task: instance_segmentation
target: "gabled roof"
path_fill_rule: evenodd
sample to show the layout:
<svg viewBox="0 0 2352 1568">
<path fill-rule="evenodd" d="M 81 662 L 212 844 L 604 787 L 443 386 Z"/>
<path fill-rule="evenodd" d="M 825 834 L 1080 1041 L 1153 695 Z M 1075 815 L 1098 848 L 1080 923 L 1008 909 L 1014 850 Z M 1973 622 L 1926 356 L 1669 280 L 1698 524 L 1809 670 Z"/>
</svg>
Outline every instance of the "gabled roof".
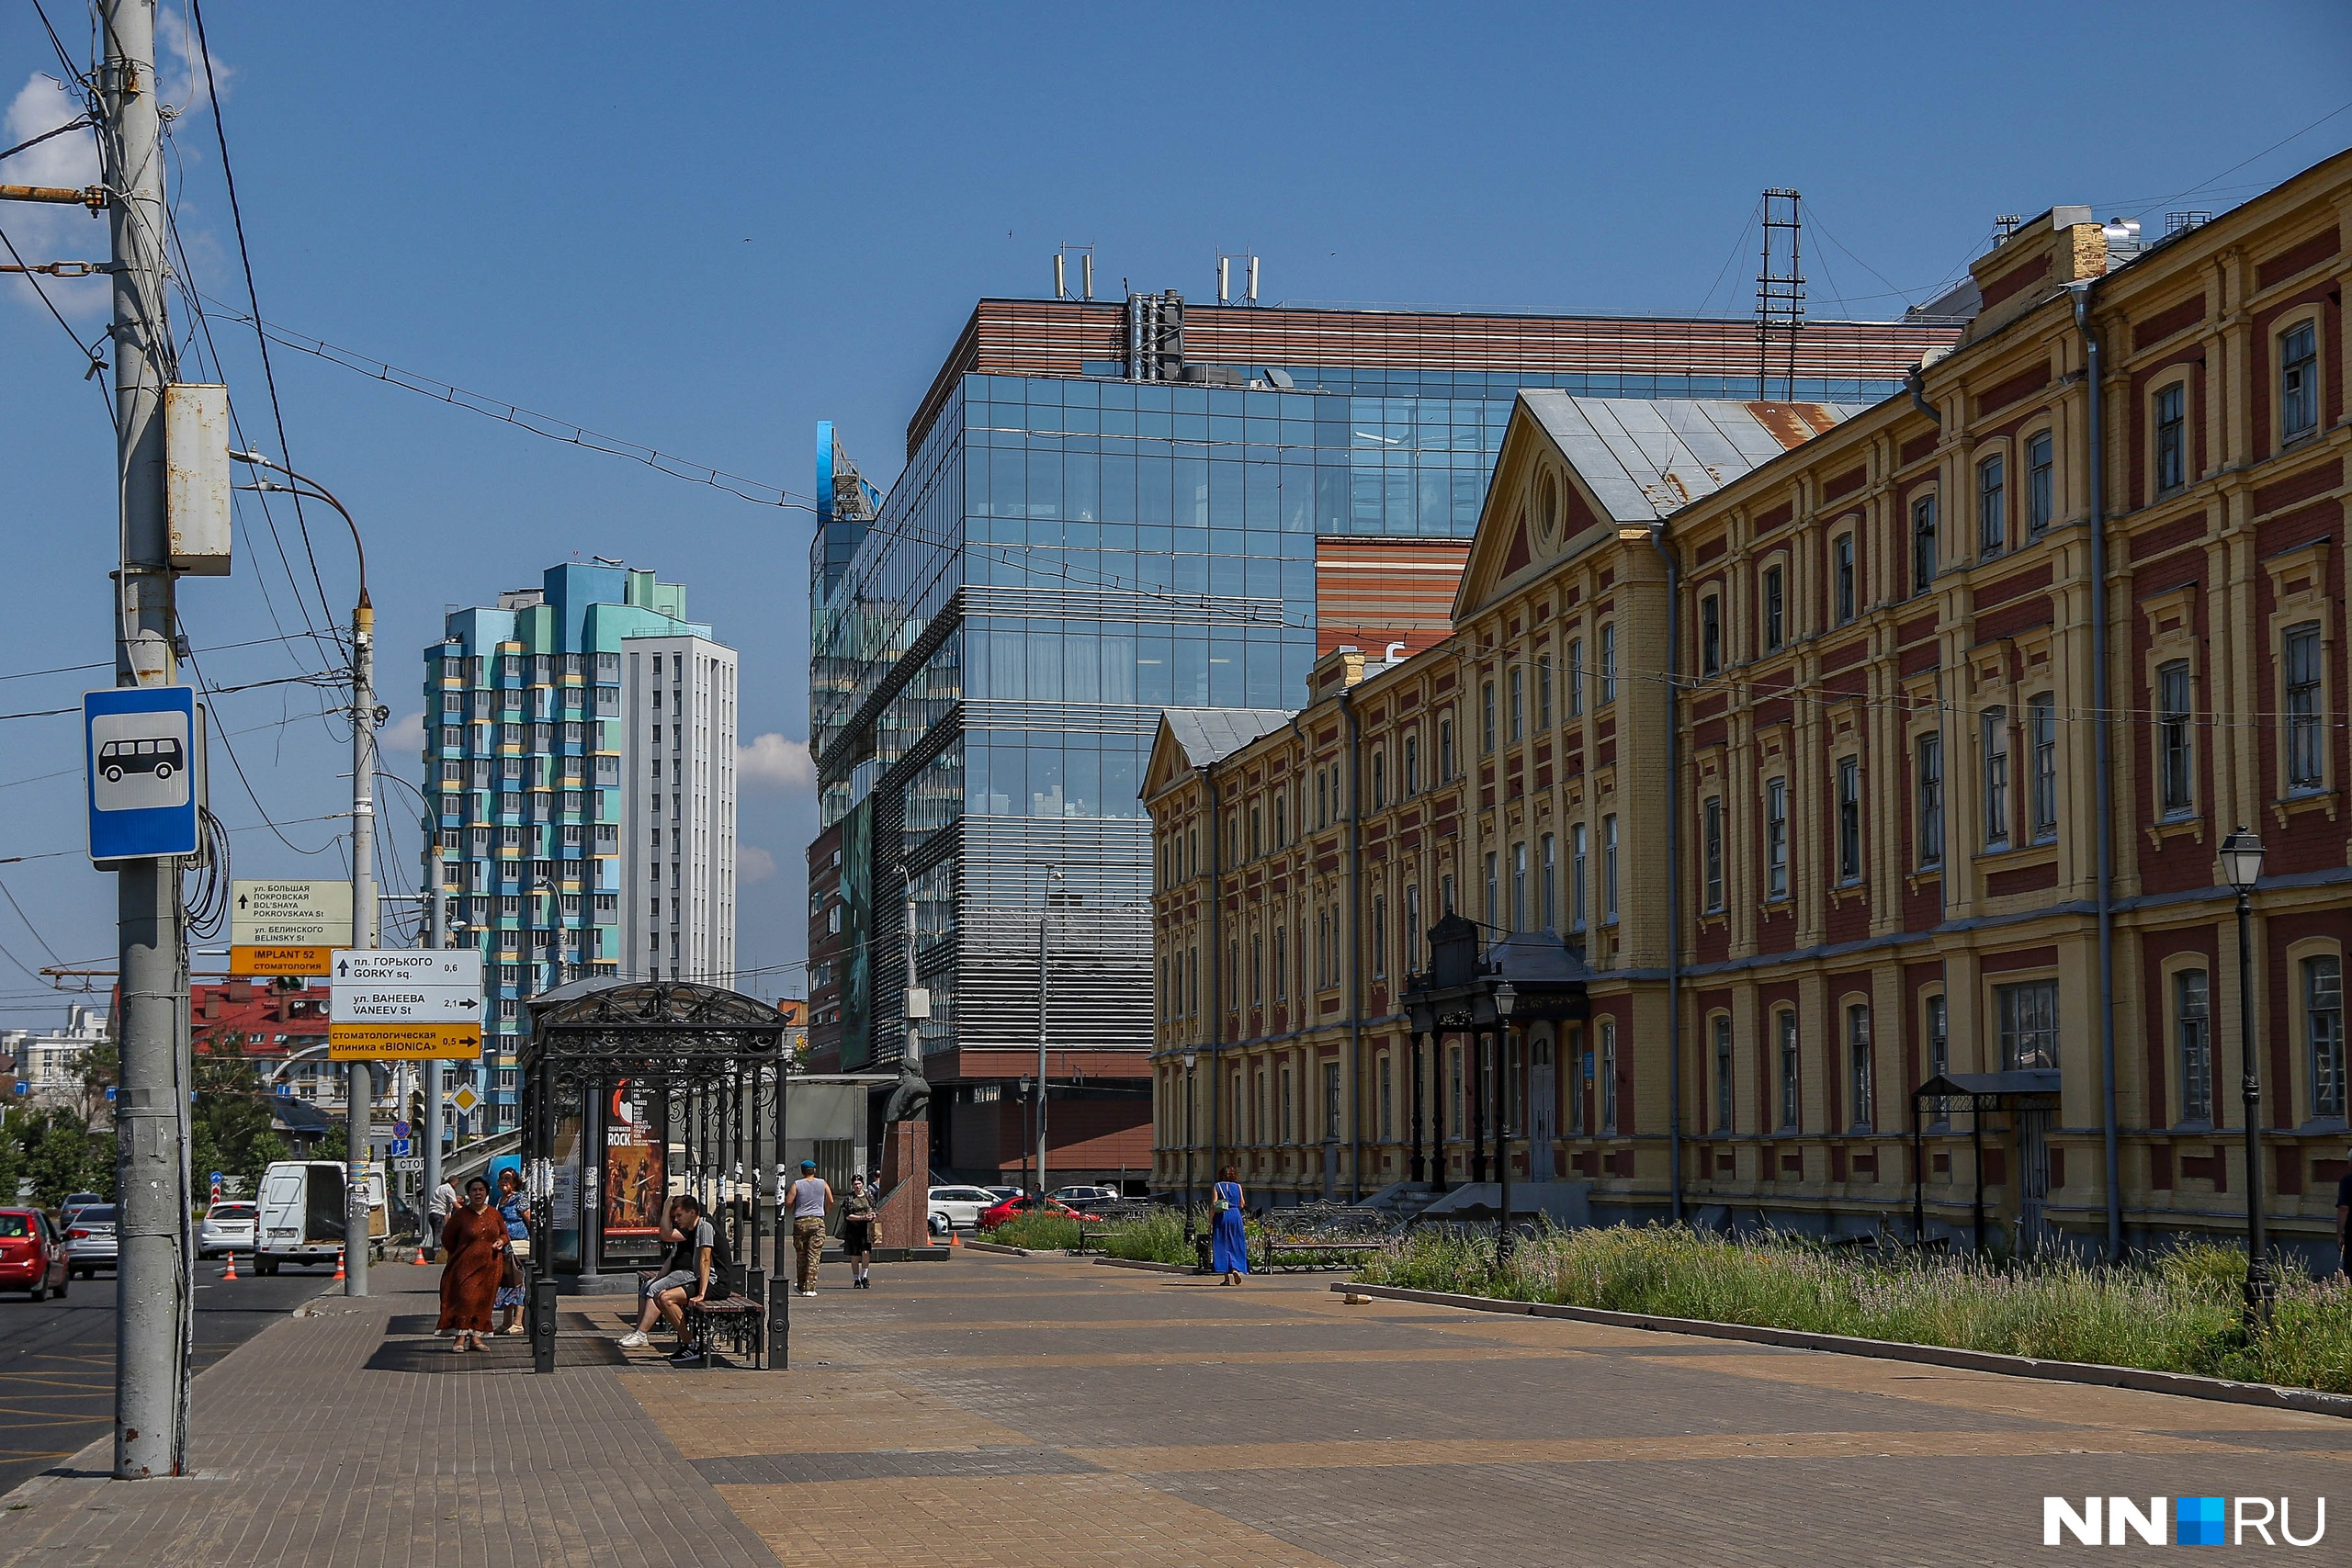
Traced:
<svg viewBox="0 0 2352 1568">
<path fill-rule="evenodd" d="M 1294 712 L 1283 710 L 1198 707 L 1164 709 L 1140 794 L 1145 800 L 1154 797 L 1174 773 L 1218 761 L 1293 721 Z"/>
<path fill-rule="evenodd" d="M 1506 584 L 1573 551 L 1577 539 L 1600 527 L 1650 526 L 1845 420 L 1855 409 L 1825 403 L 1588 398 L 1545 389 L 1525 389 L 1516 400 L 1453 610 L 1457 624 L 1502 592 Z M 1540 472 L 1559 474 L 1558 516 L 1531 522 L 1528 502 Z"/>
<path fill-rule="evenodd" d="M 1266 734 L 1289 723 L 1294 715 L 1286 710 L 1190 707 L 1166 709 L 1162 715 L 1170 735 L 1183 750 L 1186 761 L 1193 767 L 1219 761 Z"/>
</svg>

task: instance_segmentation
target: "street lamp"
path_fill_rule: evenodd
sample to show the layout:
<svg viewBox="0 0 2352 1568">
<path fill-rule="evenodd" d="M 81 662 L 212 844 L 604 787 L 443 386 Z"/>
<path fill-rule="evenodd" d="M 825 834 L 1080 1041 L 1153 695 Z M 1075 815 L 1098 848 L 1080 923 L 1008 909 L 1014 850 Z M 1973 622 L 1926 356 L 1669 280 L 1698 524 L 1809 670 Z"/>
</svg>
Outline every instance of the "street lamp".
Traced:
<svg viewBox="0 0 2352 1568">
<path fill-rule="evenodd" d="M 1187 1243 L 1192 1244 L 1195 1235 L 1194 1180 L 1193 1158 L 1194 1142 L 1193 1109 L 1194 1105 L 1194 1074 L 1198 1055 L 1197 1048 L 1187 1047 L 1180 1055 L 1184 1074 L 1185 1105 L 1184 1202 Z"/>
<path fill-rule="evenodd" d="M 1497 1257 L 1498 1264 L 1508 1261 L 1513 1251 L 1510 1136 L 1511 1103 L 1513 1100 L 1511 1071 L 1512 1017 L 1517 997 L 1515 987 L 1506 979 L 1495 988 L 1493 998 L 1498 1027 L 1499 1058 L 1497 1076 L 1497 1149 L 1499 1170 L 1499 1202 L 1498 1221 Z"/>
<path fill-rule="evenodd" d="M 2241 824 L 2221 845 L 2218 856 L 2223 879 L 2235 892 L 2240 969 L 2239 985 L 2247 1201 L 2248 1259 L 2245 1286 L 2245 1321 L 2250 1332 L 2268 1327 L 2275 1302 L 2277 1285 L 2270 1268 L 2262 1203 L 2263 1179 L 2259 1109 L 2260 1094 L 2256 1032 L 2254 1025 L 2255 988 L 2250 933 L 2251 895 L 2260 876 L 2265 851 L 2259 839 Z"/>
<path fill-rule="evenodd" d="M 1412 1081 L 1410 1099 L 1411 1131 L 1408 1169 L 1410 1180 L 1417 1185 L 1429 1179 L 1429 1165 L 1425 1162 L 1422 1143 L 1424 1116 L 1423 1100 L 1423 1040 L 1429 1040 L 1430 1052 L 1435 1053 L 1436 1010 L 1424 996 L 1410 995 L 1408 1005 L 1413 1043 L 1410 1060 Z M 1427 976 L 1415 976 L 1418 985 L 1408 987 L 1408 992 L 1427 986 Z"/>
</svg>

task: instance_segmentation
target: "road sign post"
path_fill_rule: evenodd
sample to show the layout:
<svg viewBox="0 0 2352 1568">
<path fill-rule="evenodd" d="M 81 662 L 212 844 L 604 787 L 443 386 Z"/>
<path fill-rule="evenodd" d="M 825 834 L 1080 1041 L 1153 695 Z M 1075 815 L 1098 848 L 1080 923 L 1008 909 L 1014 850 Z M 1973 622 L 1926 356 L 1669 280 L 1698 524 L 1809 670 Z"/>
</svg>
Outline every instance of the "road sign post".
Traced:
<svg viewBox="0 0 2352 1568">
<path fill-rule="evenodd" d="M 467 1059 L 480 1056 L 482 955 L 464 949 L 340 950 L 331 954 L 329 1058 L 348 1061 Z"/>
<path fill-rule="evenodd" d="M 236 879 L 232 885 L 231 906 L 231 975 L 243 976 L 312 976 L 328 973 L 334 951 L 350 949 L 353 938 L 351 888 L 346 881 Z"/>
</svg>

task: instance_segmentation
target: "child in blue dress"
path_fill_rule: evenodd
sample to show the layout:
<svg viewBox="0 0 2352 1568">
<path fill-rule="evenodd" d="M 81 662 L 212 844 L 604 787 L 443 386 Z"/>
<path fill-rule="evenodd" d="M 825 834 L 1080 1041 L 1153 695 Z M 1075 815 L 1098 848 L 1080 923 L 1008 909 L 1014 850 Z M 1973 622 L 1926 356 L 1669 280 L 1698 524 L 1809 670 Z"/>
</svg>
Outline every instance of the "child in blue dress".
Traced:
<svg viewBox="0 0 2352 1568">
<path fill-rule="evenodd" d="M 1226 1285 L 1238 1285 L 1249 1268 L 1243 1211 L 1243 1192 L 1238 1179 L 1238 1167 L 1229 1164 L 1221 1168 L 1213 1194 L 1212 1259 L 1213 1270 L 1224 1274 Z"/>
</svg>

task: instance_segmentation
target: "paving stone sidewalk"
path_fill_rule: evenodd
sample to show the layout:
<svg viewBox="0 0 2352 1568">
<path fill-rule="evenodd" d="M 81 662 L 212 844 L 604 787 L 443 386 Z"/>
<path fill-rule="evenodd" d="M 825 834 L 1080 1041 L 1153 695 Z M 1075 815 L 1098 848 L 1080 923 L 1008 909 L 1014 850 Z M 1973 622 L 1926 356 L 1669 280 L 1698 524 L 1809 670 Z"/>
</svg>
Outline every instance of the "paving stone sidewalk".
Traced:
<svg viewBox="0 0 2352 1568">
<path fill-rule="evenodd" d="M 98 1446 L 9 1494 L 0 1513 L 0 1565 L 50 1568 L 618 1568 L 692 1562 L 699 1568 L 775 1568 L 775 1558 L 676 1450 L 622 1384 L 621 1355 L 572 1314 L 560 1339 L 558 1375 L 533 1376 L 520 1335 L 482 1354 L 454 1355 L 432 1336 L 439 1269 L 382 1267 L 371 1300 L 322 1297 L 319 1316 L 281 1320 L 225 1358 L 197 1381 L 192 1442 L 194 1477 L 119 1483 L 103 1477 L 111 1451 Z"/>
<path fill-rule="evenodd" d="M 2352 1422 L 2328 1416 L 1404 1303 L 1347 1306 L 1317 1277 L 1251 1280 L 1243 1287 L 1069 1261 L 965 1254 L 947 1265 L 875 1269 L 876 1290 L 796 1302 L 793 1371 L 684 1374 L 649 1365 L 625 1378 L 684 1456 L 788 1565 L 1344 1564 L 1358 1568 L 1511 1564 L 2012 1563 L 2041 1551 L 2042 1495 L 2290 1495 L 2305 1535 L 2313 1500 L 2352 1478 Z"/>
</svg>

